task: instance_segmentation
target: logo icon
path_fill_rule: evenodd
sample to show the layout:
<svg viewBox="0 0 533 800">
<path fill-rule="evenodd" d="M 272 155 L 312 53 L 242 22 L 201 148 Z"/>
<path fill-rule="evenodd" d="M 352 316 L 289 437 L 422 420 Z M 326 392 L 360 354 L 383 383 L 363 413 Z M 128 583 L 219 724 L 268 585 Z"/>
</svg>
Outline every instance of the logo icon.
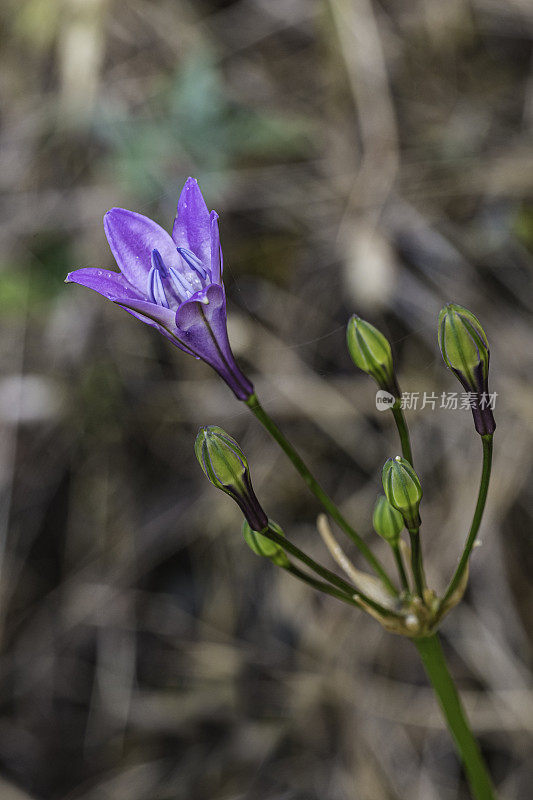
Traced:
<svg viewBox="0 0 533 800">
<path fill-rule="evenodd" d="M 378 390 L 376 393 L 376 406 L 377 410 L 381 411 L 385 411 L 391 408 L 394 404 L 396 399 L 393 395 L 388 392 L 384 390 Z"/>
</svg>

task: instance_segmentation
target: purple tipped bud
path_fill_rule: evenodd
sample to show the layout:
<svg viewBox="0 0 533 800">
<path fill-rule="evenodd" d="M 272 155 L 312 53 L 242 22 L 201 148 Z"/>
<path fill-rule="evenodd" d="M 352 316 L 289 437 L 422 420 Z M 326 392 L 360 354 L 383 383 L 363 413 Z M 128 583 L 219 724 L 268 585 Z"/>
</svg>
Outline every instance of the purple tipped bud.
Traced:
<svg viewBox="0 0 533 800">
<path fill-rule="evenodd" d="M 268 525 L 268 519 L 265 513 L 256 497 L 252 486 L 247 459 L 236 441 L 218 426 L 208 426 L 200 429 L 195 442 L 195 453 L 202 469 L 212 484 L 232 497 L 240 507 L 251 529 L 255 531 L 263 531 Z"/>
<path fill-rule="evenodd" d="M 472 412 L 476 429 L 480 435 L 492 434 L 497 426 L 489 402 L 488 377 L 490 353 L 486 335 L 477 317 L 467 309 L 457 304 L 449 303 L 440 312 L 438 322 L 438 339 L 443 358 L 447 366 L 457 377 L 470 396 Z"/>
</svg>

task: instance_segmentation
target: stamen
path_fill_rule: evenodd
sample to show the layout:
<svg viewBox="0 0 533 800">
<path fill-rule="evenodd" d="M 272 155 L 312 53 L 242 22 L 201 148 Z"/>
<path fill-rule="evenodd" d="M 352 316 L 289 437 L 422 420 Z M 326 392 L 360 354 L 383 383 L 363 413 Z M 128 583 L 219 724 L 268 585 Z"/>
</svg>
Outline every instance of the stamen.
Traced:
<svg viewBox="0 0 533 800">
<path fill-rule="evenodd" d="M 152 301 L 156 304 L 164 307 L 169 308 L 169 303 L 166 296 L 160 272 L 156 266 L 152 266 L 149 273 L 149 291 Z"/>
<path fill-rule="evenodd" d="M 179 298 L 184 297 L 185 300 L 191 297 L 195 290 L 188 282 L 185 276 L 181 275 L 178 271 L 171 267 L 170 266 L 168 277 L 170 283 L 174 291 Z"/>
<path fill-rule="evenodd" d="M 190 268 L 195 271 L 202 280 L 210 279 L 210 273 L 206 269 L 202 263 L 193 252 L 186 248 L 182 247 L 177 247 L 177 251 L 182 257 Z"/>
<path fill-rule="evenodd" d="M 206 277 L 210 279 L 210 275 L 206 271 L 199 259 L 190 251 L 185 248 L 176 248 L 192 271 L 188 272 L 185 268 L 182 273 L 177 269 L 165 264 L 159 251 L 155 248 L 151 253 L 151 269 L 149 273 L 149 293 L 152 301 L 158 305 L 168 308 L 187 300 L 204 287 Z"/>
<path fill-rule="evenodd" d="M 165 266 L 164 262 L 160 253 L 157 249 L 153 249 L 151 253 L 151 261 L 152 267 L 156 269 L 160 274 L 162 278 L 168 277 L 167 270 Z"/>
</svg>

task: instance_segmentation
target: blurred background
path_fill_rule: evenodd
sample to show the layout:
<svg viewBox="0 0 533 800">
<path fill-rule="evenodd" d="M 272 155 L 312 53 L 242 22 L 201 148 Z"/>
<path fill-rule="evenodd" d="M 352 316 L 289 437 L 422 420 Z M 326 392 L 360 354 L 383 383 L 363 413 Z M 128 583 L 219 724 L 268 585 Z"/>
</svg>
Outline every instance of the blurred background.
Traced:
<svg viewBox="0 0 533 800">
<path fill-rule="evenodd" d="M 4 0 L 1 15 L 0 240 L 0 797 L 7 800 L 464 800 L 469 796 L 451 744 L 411 643 L 384 633 L 373 620 L 311 590 L 252 554 L 241 541 L 239 509 L 207 483 L 193 456 L 193 443 L 199 424 L 220 424 L 239 440 L 249 457 L 258 498 L 291 538 L 324 564 L 333 565 L 314 527 L 319 508 L 279 449 L 215 374 L 91 291 L 62 283 L 68 270 L 85 265 L 113 266 L 101 219 L 112 205 L 138 210 L 170 228 L 180 188 L 189 174 L 197 177 L 210 208 L 220 212 L 232 344 L 259 395 L 346 514 L 385 560 L 391 560 L 369 525 L 382 463 L 399 449 L 390 415 L 376 412 L 374 383 L 353 369 L 343 341 L 347 317 L 355 311 L 383 329 L 393 343 L 403 391 L 440 394 L 462 389 L 442 363 L 436 341 L 436 314 L 448 299 L 466 305 L 480 317 L 490 338 L 497 424 L 494 478 L 466 600 L 443 625 L 444 646 L 502 798 L 530 799 L 533 779 L 532 582 L 533 462 L 533 285 L 533 4 L 528 0 Z M 430 584 L 442 591 L 455 565 L 473 510 L 480 469 L 480 444 L 469 412 L 417 407 L 407 413 L 423 488 L 423 545 Z"/>
</svg>

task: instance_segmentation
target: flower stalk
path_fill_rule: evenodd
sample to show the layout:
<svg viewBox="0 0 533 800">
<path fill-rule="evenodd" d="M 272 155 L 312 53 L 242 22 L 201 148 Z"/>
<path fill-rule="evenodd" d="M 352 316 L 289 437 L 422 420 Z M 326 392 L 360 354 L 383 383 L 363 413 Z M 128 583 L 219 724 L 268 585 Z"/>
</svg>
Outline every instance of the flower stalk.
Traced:
<svg viewBox="0 0 533 800">
<path fill-rule="evenodd" d="M 438 634 L 413 640 L 423 663 L 426 673 L 435 692 L 438 702 L 463 764 L 473 796 L 477 800 L 496 800 L 495 791 L 477 742 L 472 731 L 454 682 L 449 672 Z"/>
<path fill-rule="evenodd" d="M 267 530 L 260 532 L 264 536 L 277 544 L 287 552 L 297 558 L 309 567 L 321 577 L 345 593 L 351 596 L 361 606 L 362 603 L 376 611 L 380 616 L 387 617 L 392 617 L 396 616 L 394 611 L 383 606 L 326 568 L 321 565 L 299 548 L 277 532 L 270 524 Z"/>
<path fill-rule="evenodd" d="M 392 550 L 402 586 L 405 592 L 409 592 L 410 590 L 409 582 L 405 568 L 403 557 L 398 543 L 391 545 Z"/>
<path fill-rule="evenodd" d="M 333 501 L 314 477 L 294 448 L 265 410 L 254 393 L 245 402 L 252 412 L 287 455 L 311 491 L 331 517 L 336 521 L 339 526 L 352 540 L 368 563 L 380 577 L 388 591 L 393 595 L 397 595 L 397 591 L 384 567 L 380 561 L 374 554 L 355 530 L 347 521 Z"/>
<path fill-rule="evenodd" d="M 399 400 L 397 400 L 391 409 L 399 435 L 403 458 L 409 462 L 413 467 L 414 464 L 409 429 Z"/>
<path fill-rule="evenodd" d="M 409 534 L 411 547 L 411 567 L 416 588 L 417 593 L 422 599 L 424 596 L 424 591 L 426 584 L 423 566 L 421 549 L 419 527 L 408 530 Z"/>
<path fill-rule="evenodd" d="M 448 599 L 452 596 L 459 586 L 468 567 L 469 560 L 477 535 L 481 522 L 486 502 L 490 480 L 492 464 L 493 442 L 493 434 L 481 436 L 483 449 L 483 463 L 478 496 L 473 518 L 462 555 L 461 556 L 459 563 L 443 598 L 442 603 L 444 606 Z"/>
<path fill-rule="evenodd" d="M 288 564 L 283 567 L 285 571 L 310 586 L 314 589 L 334 597 L 350 605 L 360 608 L 360 603 L 355 599 L 353 595 L 349 595 L 336 588 L 328 583 L 316 579 L 306 573 L 288 560 Z"/>
</svg>

